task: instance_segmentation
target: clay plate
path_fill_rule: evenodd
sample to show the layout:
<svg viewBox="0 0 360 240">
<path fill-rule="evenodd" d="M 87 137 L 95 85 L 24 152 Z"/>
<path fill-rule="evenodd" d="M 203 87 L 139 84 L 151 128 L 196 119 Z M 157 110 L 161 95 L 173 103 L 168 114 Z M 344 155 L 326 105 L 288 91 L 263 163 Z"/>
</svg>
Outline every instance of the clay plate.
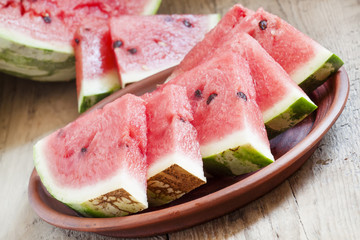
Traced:
<svg viewBox="0 0 360 240">
<path fill-rule="evenodd" d="M 318 106 L 317 111 L 295 127 L 271 140 L 271 147 L 276 161 L 268 166 L 254 173 L 235 177 L 226 177 L 214 179 L 209 178 L 208 183 L 177 200 L 161 207 L 148 209 L 143 212 L 129 216 L 112 218 L 84 218 L 50 196 L 44 188 L 35 169 L 31 175 L 28 189 L 30 204 L 38 215 L 47 222 L 61 228 L 92 232 L 104 235 L 123 237 L 140 237 L 156 235 L 180 230 L 215 218 L 230 212 L 244 205 L 266 193 L 282 182 L 298 169 L 310 156 L 314 152 L 322 138 L 334 123 L 344 108 L 349 93 L 349 81 L 345 69 L 341 68 L 339 72 L 322 86 L 313 92 L 311 97 Z M 158 84 L 162 82 L 169 73 L 168 71 L 146 80 L 133 84 L 105 99 L 94 107 L 98 108 L 128 92 L 139 94 L 152 90 Z"/>
</svg>

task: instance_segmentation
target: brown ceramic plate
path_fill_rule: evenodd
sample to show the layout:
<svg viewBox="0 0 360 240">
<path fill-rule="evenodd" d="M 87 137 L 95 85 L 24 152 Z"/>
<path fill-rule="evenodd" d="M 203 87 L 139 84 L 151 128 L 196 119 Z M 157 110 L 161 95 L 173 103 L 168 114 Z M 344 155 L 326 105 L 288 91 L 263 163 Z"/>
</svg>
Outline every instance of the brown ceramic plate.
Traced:
<svg viewBox="0 0 360 240">
<path fill-rule="evenodd" d="M 341 68 L 339 72 L 322 86 L 313 92 L 311 98 L 318 104 L 318 110 L 295 127 L 271 140 L 271 147 L 276 161 L 268 166 L 254 173 L 235 177 L 227 177 L 215 179 L 208 179 L 208 183 L 177 200 L 161 207 L 148 209 L 143 212 L 129 216 L 112 218 L 89 218 L 81 217 L 75 212 L 51 197 L 44 188 L 35 170 L 32 173 L 29 184 L 29 197 L 30 203 L 36 212 L 42 219 L 51 224 L 62 228 L 82 231 L 95 232 L 103 235 L 123 237 L 141 237 L 161 234 L 179 230 L 201 223 L 228 213 L 244 205 L 268 192 L 287 178 L 299 168 L 310 156 L 315 150 L 322 138 L 334 123 L 344 108 L 349 93 L 349 81 L 345 69 Z M 96 108 L 100 107 L 126 93 L 131 92 L 137 94 L 152 90 L 156 84 L 160 84 L 169 72 L 165 72 L 157 76 L 129 86 L 99 103 Z"/>
</svg>

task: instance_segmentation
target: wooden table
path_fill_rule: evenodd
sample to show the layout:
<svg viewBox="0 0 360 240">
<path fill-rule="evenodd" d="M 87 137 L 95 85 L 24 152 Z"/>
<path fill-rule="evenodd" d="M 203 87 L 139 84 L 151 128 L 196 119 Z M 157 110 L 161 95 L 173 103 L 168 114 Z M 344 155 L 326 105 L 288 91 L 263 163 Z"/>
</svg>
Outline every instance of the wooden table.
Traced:
<svg viewBox="0 0 360 240">
<path fill-rule="evenodd" d="M 360 99 L 358 95 L 360 90 L 360 2 L 356 0 L 321 0 L 317 1 L 307 0 L 269 0 L 265 1 L 255 0 L 244 0 L 239 2 L 254 10 L 261 6 L 267 10 L 283 18 L 340 56 L 344 61 L 350 80 L 350 94 L 346 108 L 336 123 L 321 142 L 319 147 L 301 169 L 275 189 L 261 198 L 234 212 L 204 224 L 185 230 L 149 239 L 326 239 L 360 239 L 360 130 L 358 121 L 360 120 Z M 33 168 L 32 153 L 32 146 L 41 137 L 75 119 L 78 115 L 77 111 L 75 83 L 39 83 L 0 74 L 0 213 L 0 239 L 108 239 L 95 234 L 78 232 L 53 227 L 41 220 L 30 207 L 27 196 L 27 189 L 29 177 Z M 224 13 L 237 1 L 223 0 L 163 0 L 159 13 Z"/>
</svg>

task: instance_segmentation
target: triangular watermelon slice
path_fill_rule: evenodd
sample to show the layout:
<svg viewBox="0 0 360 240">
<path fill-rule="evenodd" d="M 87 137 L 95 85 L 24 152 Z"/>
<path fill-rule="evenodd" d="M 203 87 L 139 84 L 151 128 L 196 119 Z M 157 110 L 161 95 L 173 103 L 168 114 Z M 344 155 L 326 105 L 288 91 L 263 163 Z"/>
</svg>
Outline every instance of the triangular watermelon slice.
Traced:
<svg viewBox="0 0 360 240">
<path fill-rule="evenodd" d="M 198 132 L 198 138 L 200 145 L 200 149 L 204 162 L 204 166 L 207 171 L 213 174 L 232 174 L 239 175 L 257 170 L 273 162 L 273 158 L 260 110 L 256 102 L 256 95 L 253 82 L 248 64 L 240 55 L 232 51 L 226 51 L 224 53 L 213 55 L 200 65 L 171 79 L 165 86 L 166 87 L 173 84 L 183 86 L 187 89 L 187 94 L 192 107 L 194 118 L 192 123 Z"/>
<path fill-rule="evenodd" d="M 120 80 L 118 74 L 114 53 L 112 49 L 112 43 L 108 26 L 107 21 L 99 20 L 96 24 L 92 23 L 83 24 L 77 31 L 74 37 L 74 41 L 76 61 L 76 81 L 78 104 L 78 111 L 81 113 L 85 111 L 96 103 L 120 88 Z"/>
<path fill-rule="evenodd" d="M 147 151 L 148 173 L 148 200 L 150 205 L 159 205 L 167 203 L 176 199 L 207 182 L 204 176 L 203 165 L 196 131 L 190 122 L 193 118 L 190 105 L 185 88 L 173 85 L 166 88 L 160 88 L 153 92 L 142 97 L 146 100 L 146 107 L 148 127 L 148 146 Z"/>
<path fill-rule="evenodd" d="M 112 16 L 116 16 L 124 14 L 154 14 L 157 10 L 161 0 L 124 0 L 110 1 L 69 0 L 59 1 L 53 0 L 33 1 L 29 0 L 19 1 L 12 1 L 3 1 L 0 5 L 0 49 L 2 53 L 0 56 L 0 70 L 9 74 L 25 78 L 41 81 L 61 81 L 70 80 L 75 78 L 75 64 L 74 51 L 72 46 L 73 34 L 84 19 L 101 18 L 106 19 Z"/>
<path fill-rule="evenodd" d="M 262 113 L 264 122 L 268 133 L 268 137 L 271 138 L 292 127 L 301 121 L 317 108 L 317 107 L 306 94 L 289 76 L 285 71 L 261 46 L 256 40 L 246 33 L 242 32 L 235 32 L 232 34 L 228 34 L 222 45 L 217 49 L 214 54 L 220 54 L 229 51 L 233 51 L 244 57 L 248 62 L 255 85 L 256 95 L 256 101 Z"/>
<path fill-rule="evenodd" d="M 177 76 L 184 72 L 190 70 L 201 63 L 205 57 L 211 53 L 210 49 L 214 49 L 223 43 L 219 40 L 233 29 L 235 25 L 239 23 L 243 19 L 247 16 L 255 13 L 251 10 L 246 8 L 239 4 L 236 4 L 225 14 L 216 26 L 212 30 L 208 32 L 203 40 L 194 46 L 192 50 L 187 54 L 181 62 L 174 70 L 168 80 Z"/>
<path fill-rule="evenodd" d="M 147 144 L 145 103 L 141 98 L 128 94 L 107 105 L 103 109 L 99 109 L 82 116 L 73 122 L 37 142 L 34 148 L 34 164 L 44 186 L 53 197 L 62 202 L 86 216 L 107 217 L 127 215 L 147 208 L 146 186 L 147 166 L 145 153 Z"/>
<path fill-rule="evenodd" d="M 253 14 L 243 19 L 234 29 L 234 31 L 244 31 L 248 33 L 257 40 L 260 44 L 285 70 L 290 76 L 305 92 L 309 93 L 326 81 L 328 77 L 338 70 L 343 64 L 342 60 L 334 54 L 309 37 L 292 26 L 280 18 L 267 12 L 261 8 Z"/>
<path fill-rule="evenodd" d="M 165 15 L 143 16 L 122 16 L 110 19 L 110 28 L 112 40 L 122 84 L 123 87 L 130 83 L 144 79 L 154 74 L 170 68 L 178 64 L 197 42 L 201 41 L 206 33 L 216 25 L 219 20 L 219 14 L 211 14 L 207 15 Z"/>
</svg>

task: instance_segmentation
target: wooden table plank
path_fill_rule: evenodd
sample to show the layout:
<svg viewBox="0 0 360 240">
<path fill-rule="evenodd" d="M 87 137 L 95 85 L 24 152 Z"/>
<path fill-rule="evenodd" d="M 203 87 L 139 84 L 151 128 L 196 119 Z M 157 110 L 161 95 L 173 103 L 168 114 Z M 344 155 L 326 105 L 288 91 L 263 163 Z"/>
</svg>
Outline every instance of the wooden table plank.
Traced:
<svg viewBox="0 0 360 240">
<path fill-rule="evenodd" d="M 351 86 L 348 104 L 340 118 L 321 142 L 320 146 L 302 168 L 280 186 L 261 198 L 234 212 L 204 224 L 175 233 L 147 239 L 316 239 L 360 239 L 360 204 L 360 166 L 359 162 L 360 148 L 359 136 L 360 102 L 359 94 L 360 86 L 360 4 L 357 0 L 329 1 L 294 0 L 278 1 L 243 0 L 239 2 L 254 10 L 261 6 L 267 10 L 283 18 L 337 54 L 343 59 L 351 81 Z M 32 157 L 32 146 L 39 138 L 77 118 L 75 83 L 38 83 L 0 74 L 0 196 L 1 202 L 0 209 L 4 216 L 0 218 L 0 239 L 111 239 L 94 234 L 77 232 L 54 227 L 42 221 L 32 210 L 27 199 L 27 186 L 29 177 L 33 168 Z M 223 14 L 238 1 L 220 0 L 164 0 L 158 13 L 212 13 L 217 12 Z"/>
</svg>

